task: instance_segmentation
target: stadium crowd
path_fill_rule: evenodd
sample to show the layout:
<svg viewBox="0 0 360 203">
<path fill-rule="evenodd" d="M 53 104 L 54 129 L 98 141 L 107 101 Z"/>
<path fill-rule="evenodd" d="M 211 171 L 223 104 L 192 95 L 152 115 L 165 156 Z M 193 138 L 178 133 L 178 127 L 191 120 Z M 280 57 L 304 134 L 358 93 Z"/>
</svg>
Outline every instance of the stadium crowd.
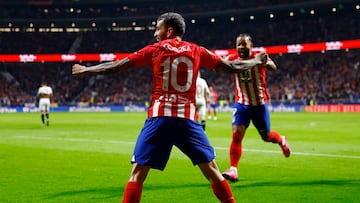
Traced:
<svg viewBox="0 0 360 203">
<path fill-rule="evenodd" d="M 139 68 L 138 70 L 110 76 L 95 76 L 73 77 L 71 73 L 71 63 L 0 63 L 0 106 L 28 105 L 36 102 L 36 91 L 43 79 L 54 89 L 54 101 L 60 105 L 143 104 L 149 99 L 152 83 L 151 72 L 146 68 Z M 304 104 L 319 103 L 360 103 L 360 49 L 348 50 L 278 55 L 271 55 L 279 70 L 269 73 L 268 79 L 269 91 L 273 102 L 300 103 Z M 185 40 L 193 41 L 210 49 L 223 49 L 235 47 L 235 39 L 238 34 L 245 32 L 250 34 L 253 38 L 255 47 L 342 40 L 359 39 L 360 28 L 359 13 L 343 13 L 339 15 L 333 14 L 322 16 L 301 17 L 295 19 L 285 18 L 262 21 L 224 21 L 212 23 L 200 23 L 194 24 L 188 23 Z M 35 32 L 0 32 L 1 54 L 37 53 L 107 53 L 132 52 L 154 41 L 151 37 L 154 30 L 143 30 L 141 31 L 111 32 L 106 31 L 45 33 Z M 218 91 L 220 100 L 224 100 L 231 103 L 234 95 L 233 88 L 233 80 L 230 75 L 218 75 L 203 69 L 203 77 Z M 133 13 L 129 15 L 144 15 L 141 11 Z M 151 11 L 156 15 L 164 10 Z M 249 3 L 249 7 L 260 7 Z M 193 11 L 202 10 L 194 6 Z M 265 1 L 270 4 L 278 1 Z"/>
<path fill-rule="evenodd" d="M 304 0 L 257 0 L 247 1 L 223 0 L 220 5 L 217 0 L 198 1 L 190 0 L 182 0 L 181 3 L 171 0 L 161 0 L 151 1 L 147 0 L 129 1 L 124 1 L 104 0 L 100 2 L 93 1 L 85 3 L 81 1 L 74 1 L 70 4 L 68 0 L 57 0 L 49 4 L 45 3 L 41 4 L 36 4 L 36 2 L 19 4 L 15 2 L 11 4 L 4 3 L 0 8 L 0 17 L 4 19 L 9 18 L 30 18 L 34 19 L 53 18 L 67 18 L 71 17 L 82 18 L 109 17 L 117 16 L 118 17 L 156 16 L 165 11 L 174 11 L 185 14 L 188 13 L 211 12 L 229 10 L 244 9 L 261 8 L 307 2 Z"/>
</svg>

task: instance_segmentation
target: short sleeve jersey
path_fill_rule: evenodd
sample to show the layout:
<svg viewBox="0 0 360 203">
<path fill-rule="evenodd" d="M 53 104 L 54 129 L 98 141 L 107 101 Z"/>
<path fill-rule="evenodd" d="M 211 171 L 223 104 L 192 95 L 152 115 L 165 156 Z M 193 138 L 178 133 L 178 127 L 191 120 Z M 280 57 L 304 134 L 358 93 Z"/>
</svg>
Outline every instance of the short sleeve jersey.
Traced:
<svg viewBox="0 0 360 203">
<path fill-rule="evenodd" d="M 175 39 L 170 39 L 149 45 L 138 51 L 129 55 L 128 57 L 133 66 L 138 67 L 143 66 L 147 66 L 151 68 L 153 76 L 153 82 L 152 97 L 150 105 L 148 109 L 148 117 L 160 117 L 162 116 L 184 118 L 192 120 L 197 120 L 196 105 L 196 83 L 197 77 L 200 67 L 213 69 L 221 61 L 220 57 L 214 54 L 205 48 L 192 43 Z"/>
<path fill-rule="evenodd" d="M 216 90 L 214 89 L 213 88 L 210 92 L 210 103 L 213 104 L 217 104 L 218 100 L 218 94 Z"/>
<path fill-rule="evenodd" d="M 47 86 L 41 86 L 38 90 L 38 95 L 44 94 L 45 95 L 52 95 L 53 94 L 52 89 L 51 87 Z"/>
<path fill-rule="evenodd" d="M 263 105 L 269 101 L 269 95 L 267 91 L 266 80 L 266 69 L 265 65 L 257 65 L 249 70 L 239 73 L 234 74 L 235 88 L 235 101 L 241 104 L 254 106 Z M 241 60 L 237 54 L 235 54 L 228 56 L 228 60 L 237 60 L 235 59 Z M 253 52 L 249 58 L 253 58 L 257 52 Z M 272 60 L 269 57 L 268 60 Z"/>
<path fill-rule="evenodd" d="M 206 100 L 210 93 L 209 88 L 205 79 L 198 77 L 196 83 L 197 86 L 196 91 L 196 99 L 198 103 L 206 103 Z"/>
</svg>

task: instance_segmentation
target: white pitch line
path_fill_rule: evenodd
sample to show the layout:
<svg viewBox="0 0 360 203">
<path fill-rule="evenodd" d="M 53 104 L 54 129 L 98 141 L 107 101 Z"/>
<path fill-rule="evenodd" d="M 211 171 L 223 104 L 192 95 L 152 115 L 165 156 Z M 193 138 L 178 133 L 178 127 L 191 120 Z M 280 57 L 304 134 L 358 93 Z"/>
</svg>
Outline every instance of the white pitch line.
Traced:
<svg viewBox="0 0 360 203">
<path fill-rule="evenodd" d="M 69 138 L 51 137 L 44 137 L 26 136 L 16 136 L 16 138 L 26 139 L 30 139 L 47 140 L 65 141 L 76 142 L 86 142 L 103 143 L 120 144 L 134 144 L 134 142 L 127 141 L 111 140 L 99 140 L 93 139 L 75 138 Z"/>
<path fill-rule="evenodd" d="M 121 144 L 125 144 L 134 145 L 135 143 L 131 141 L 108 140 L 85 139 L 83 138 L 69 138 L 49 137 L 45 137 L 25 136 L 15 136 L 15 138 L 26 139 L 48 140 L 64 141 L 75 142 L 85 142 L 102 143 Z M 293 155 L 314 156 L 321 157 L 345 158 L 356 159 L 360 159 L 360 156 L 345 155 L 327 154 L 316 153 L 300 152 L 291 152 L 292 156 Z M 253 149 L 249 149 L 243 148 L 243 151 L 253 152 L 266 153 L 274 153 L 276 154 L 281 153 L 280 151 L 268 150 Z M 227 150 L 230 148 L 220 147 L 213 147 L 217 150 Z"/>
<path fill-rule="evenodd" d="M 360 159 L 360 156 L 345 155 L 327 154 L 314 153 L 300 152 L 293 152 L 292 150 L 291 154 L 293 155 L 294 154 L 298 155 L 311 156 L 326 157 L 343 158 Z M 282 153 L 281 151 L 267 150 L 249 149 L 244 149 L 243 147 L 243 151 L 255 152 L 266 153 L 273 153 L 277 154 Z M 220 147 L 215 147 L 215 149 L 224 150 L 228 150 L 228 148 Z"/>
</svg>

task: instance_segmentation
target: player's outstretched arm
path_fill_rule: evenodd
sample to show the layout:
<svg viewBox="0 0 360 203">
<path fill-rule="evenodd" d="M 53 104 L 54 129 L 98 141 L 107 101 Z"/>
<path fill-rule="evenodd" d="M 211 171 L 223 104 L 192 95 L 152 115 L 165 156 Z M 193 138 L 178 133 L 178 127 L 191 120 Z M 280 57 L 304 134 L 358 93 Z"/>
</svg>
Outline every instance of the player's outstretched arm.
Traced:
<svg viewBox="0 0 360 203">
<path fill-rule="evenodd" d="M 223 59 L 222 58 L 222 62 L 215 68 L 215 72 L 220 72 L 237 73 L 241 72 L 246 71 L 255 66 L 261 64 L 266 64 L 268 55 L 262 52 L 257 54 L 256 54 L 254 58 L 245 60 L 238 60 L 230 61 Z"/>
<path fill-rule="evenodd" d="M 115 61 L 107 62 L 92 66 L 87 67 L 79 64 L 74 64 L 72 68 L 72 74 L 75 75 L 79 75 L 94 74 L 98 73 L 105 74 L 110 74 L 124 71 L 132 67 L 132 65 L 129 60 L 128 58 L 123 58 L 125 59 Z"/>
<path fill-rule="evenodd" d="M 265 65 L 266 65 L 267 70 L 272 71 L 273 71 L 277 70 L 277 66 L 276 65 L 272 60 L 268 60 Z"/>
</svg>

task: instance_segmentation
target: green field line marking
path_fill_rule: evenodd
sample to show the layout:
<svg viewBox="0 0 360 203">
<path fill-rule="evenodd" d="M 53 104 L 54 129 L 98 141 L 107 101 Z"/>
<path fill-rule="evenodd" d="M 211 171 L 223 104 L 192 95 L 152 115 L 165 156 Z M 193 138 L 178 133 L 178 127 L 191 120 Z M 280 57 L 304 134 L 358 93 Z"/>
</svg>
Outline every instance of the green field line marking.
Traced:
<svg viewBox="0 0 360 203">
<path fill-rule="evenodd" d="M 22 139 L 27 139 L 48 140 L 60 141 L 77 142 L 85 142 L 100 143 L 121 144 L 133 145 L 136 143 L 131 141 L 110 140 L 89 139 L 81 138 L 70 138 L 50 137 L 45 137 L 25 136 L 15 136 L 15 138 Z M 292 155 L 312 156 L 319 157 L 326 157 L 339 158 L 360 159 L 360 156 L 347 155 L 327 154 L 316 153 L 302 152 L 293 152 L 292 150 Z M 243 148 L 243 151 L 253 152 L 264 153 L 273 153 L 277 154 L 281 153 L 281 151 L 269 150 L 251 149 Z M 217 150 L 228 150 L 228 148 L 224 147 L 215 147 L 217 146 L 213 147 Z"/>
</svg>

